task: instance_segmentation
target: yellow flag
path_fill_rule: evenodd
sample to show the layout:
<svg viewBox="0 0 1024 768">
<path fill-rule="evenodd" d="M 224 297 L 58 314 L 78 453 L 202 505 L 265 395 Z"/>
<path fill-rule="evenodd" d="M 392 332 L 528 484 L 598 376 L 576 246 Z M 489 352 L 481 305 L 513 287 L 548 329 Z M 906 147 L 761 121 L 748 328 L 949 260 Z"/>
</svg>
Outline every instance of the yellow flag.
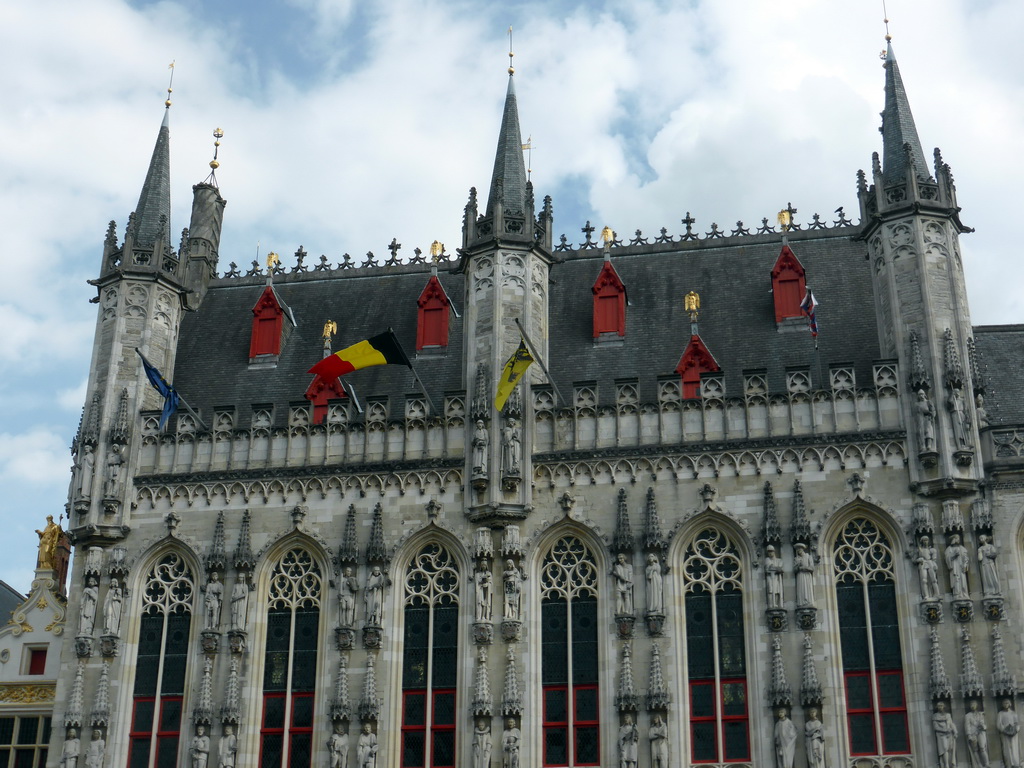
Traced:
<svg viewBox="0 0 1024 768">
<path fill-rule="evenodd" d="M 497 410 L 501 411 L 510 395 L 528 368 L 535 361 L 526 346 L 525 342 L 522 338 L 518 347 L 506 363 L 498 383 L 494 405 Z"/>
</svg>

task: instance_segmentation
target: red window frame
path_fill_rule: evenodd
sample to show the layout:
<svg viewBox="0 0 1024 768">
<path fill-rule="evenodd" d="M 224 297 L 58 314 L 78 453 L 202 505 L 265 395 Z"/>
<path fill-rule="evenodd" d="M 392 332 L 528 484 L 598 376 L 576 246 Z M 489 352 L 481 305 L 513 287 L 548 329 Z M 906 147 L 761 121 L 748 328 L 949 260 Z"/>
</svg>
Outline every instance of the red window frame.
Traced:
<svg viewBox="0 0 1024 768">
<path fill-rule="evenodd" d="M 874 677 L 868 670 L 844 672 L 844 691 L 847 714 L 848 733 L 853 733 L 852 719 L 858 716 L 862 717 L 866 715 L 870 717 L 873 744 L 875 749 L 867 753 L 854 751 L 852 739 L 850 745 L 850 756 L 910 754 L 909 732 L 905 688 L 902 670 L 875 671 Z M 877 727 L 886 715 L 901 715 L 907 748 L 902 750 L 890 750 L 885 743 L 884 732 L 879 733 Z M 900 683 L 902 707 L 884 707 L 880 704 L 879 683 L 880 678 L 896 676 Z M 852 707 L 849 692 L 849 680 L 853 678 L 862 678 L 868 680 L 870 701 L 868 707 Z M 878 705 L 877 718 L 875 708 L 876 701 Z M 877 750 L 881 743 L 881 751 Z"/>
<path fill-rule="evenodd" d="M 573 766 L 600 766 L 600 722 L 599 718 L 600 702 L 595 709 L 596 718 L 584 720 L 575 715 L 579 711 L 578 698 L 581 691 L 593 691 L 596 700 L 598 693 L 598 684 L 581 684 L 570 686 L 566 684 L 543 685 L 542 692 L 542 701 L 543 715 L 542 730 L 543 734 L 553 731 L 561 731 L 564 736 L 567 750 L 572 749 Z M 597 762 L 582 762 L 579 756 L 579 731 L 584 728 L 593 729 L 597 735 L 596 753 L 598 757 Z M 566 717 L 572 716 L 572 720 L 550 720 L 547 708 L 547 696 L 548 692 L 562 692 L 565 697 L 566 707 Z M 543 749 L 542 766 L 559 766 L 564 764 L 547 762 L 547 751 Z M 568 707 L 570 692 L 573 706 L 571 714 Z"/>
<path fill-rule="evenodd" d="M 45 674 L 45 669 L 47 657 L 47 648 L 36 648 L 29 651 L 28 675 L 41 675 Z"/>
<path fill-rule="evenodd" d="M 449 340 L 449 326 L 450 302 L 436 275 L 432 275 L 417 301 L 418 311 L 416 350 L 420 351 L 426 347 L 435 348 L 443 348 L 448 346 Z"/>
<path fill-rule="evenodd" d="M 280 305 L 272 288 L 267 285 L 256 304 L 252 309 L 253 316 L 249 356 L 250 360 L 262 355 L 280 355 L 281 341 L 284 317 L 284 310 Z"/>
<path fill-rule="evenodd" d="M 410 733 L 423 733 L 423 754 L 419 763 L 412 766 L 402 761 L 403 768 L 454 768 L 457 763 L 457 750 L 453 750 L 453 762 L 444 764 L 434 763 L 433 746 L 436 734 L 456 731 L 456 715 L 453 707 L 452 722 L 439 724 L 436 720 L 436 703 L 439 696 L 456 696 L 456 688 L 435 689 L 428 691 L 425 687 L 415 689 L 402 689 L 401 761 L 405 760 L 406 735 Z M 407 715 L 407 702 L 411 696 L 422 696 L 425 700 L 424 723 L 409 725 Z"/>
<path fill-rule="evenodd" d="M 724 762 L 742 762 L 750 760 L 749 701 L 746 678 L 723 678 L 719 680 L 710 679 L 692 680 L 689 684 L 689 713 L 691 749 L 690 762 L 696 764 L 710 764 Z M 692 746 L 696 739 L 694 725 L 712 723 L 719 742 L 715 744 L 715 757 L 708 759 L 696 759 L 693 754 Z M 745 731 L 747 751 L 743 756 L 727 756 L 718 754 L 719 744 L 727 744 L 726 724 L 743 722 Z M 744 711 L 742 715 L 726 715 L 723 700 L 725 685 L 742 685 L 744 700 Z M 713 694 L 711 698 L 713 708 L 711 714 L 699 716 L 694 714 L 693 691 L 700 687 L 710 687 Z"/>
<path fill-rule="evenodd" d="M 304 698 L 313 699 L 316 692 L 294 692 L 289 696 L 285 691 L 263 692 L 263 704 L 260 728 L 260 765 L 263 765 L 263 752 L 265 736 L 282 735 L 282 754 L 286 746 L 283 737 L 287 729 L 289 737 L 286 747 L 290 750 L 292 738 L 295 734 L 313 734 L 313 723 L 312 718 L 309 726 L 296 726 L 294 722 L 294 716 L 297 709 L 295 705 L 296 700 Z M 287 701 L 285 706 L 288 711 L 290 720 L 286 727 L 266 727 L 267 703 L 268 699 L 280 699 L 284 700 L 288 698 L 292 701 L 289 710 Z M 287 753 L 287 764 L 291 765 L 291 753 Z M 311 757 L 316 746 L 311 744 Z"/>
<path fill-rule="evenodd" d="M 153 744 L 153 736 L 156 735 L 154 765 L 160 765 L 160 748 L 165 739 L 174 739 L 167 743 L 173 743 L 176 757 L 181 736 L 181 720 L 183 713 L 183 695 L 174 694 L 158 697 L 154 695 L 144 696 L 134 696 L 133 703 L 131 729 L 129 733 L 129 745 L 128 766 L 132 765 L 132 754 L 137 746 L 144 746 L 146 753 L 150 755 L 150 748 Z M 178 722 L 176 730 L 159 730 L 160 725 L 163 721 L 163 708 L 169 702 L 176 702 L 180 705 Z M 138 707 L 139 703 L 153 703 L 153 709 L 152 722 L 148 731 L 137 729 L 137 719 Z"/>
<path fill-rule="evenodd" d="M 898 751 L 888 749 L 885 743 L 885 732 L 883 728 L 882 737 L 883 754 L 910 754 L 909 727 L 907 713 L 907 701 L 902 670 L 885 670 L 876 672 L 876 681 L 880 681 L 884 677 L 894 676 L 899 678 L 902 706 L 896 707 L 883 707 L 879 697 L 879 721 L 884 720 L 886 715 L 901 714 L 905 737 L 904 741 L 907 745 L 907 749 Z"/>
<path fill-rule="evenodd" d="M 553 731 L 562 731 L 568 752 L 569 746 L 569 720 L 557 720 L 549 719 L 547 704 L 548 700 L 547 693 L 552 692 L 563 692 L 565 703 L 565 714 L 567 719 L 569 715 L 569 686 L 566 684 L 544 685 L 542 691 L 542 706 L 543 712 L 542 733 L 544 737 L 543 744 L 546 745 L 546 733 Z M 547 761 L 546 749 L 542 749 L 542 766 L 557 766 L 559 763 L 551 763 Z M 575 738 L 572 746 L 575 751 Z"/>
<path fill-rule="evenodd" d="M 771 273 L 774 310 L 777 323 L 788 317 L 802 317 L 803 313 L 799 306 L 806 293 L 806 278 L 804 268 L 788 245 L 783 247 Z"/>
</svg>

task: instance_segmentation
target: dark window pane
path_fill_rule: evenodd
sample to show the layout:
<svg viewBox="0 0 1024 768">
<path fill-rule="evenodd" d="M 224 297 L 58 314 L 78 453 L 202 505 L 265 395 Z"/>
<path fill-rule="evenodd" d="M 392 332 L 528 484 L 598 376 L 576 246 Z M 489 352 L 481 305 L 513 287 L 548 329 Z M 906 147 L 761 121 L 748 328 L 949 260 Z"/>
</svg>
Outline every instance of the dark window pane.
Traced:
<svg viewBox="0 0 1024 768">
<path fill-rule="evenodd" d="M 587 688 L 576 691 L 575 700 L 575 717 L 576 721 L 598 721 L 598 693 L 596 688 Z"/>
<path fill-rule="evenodd" d="M 745 676 L 745 642 L 743 636 L 728 636 L 720 635 L 719 639 L 720 653 L 720 673 L 725 676 Z"/>
<path fill-rule="evenodd" d="M 725 760 L 748 760 L 750 754 L 746 720 L 740 721 L 728 721 L 723 724 Z"/>
<path fill-rule="evenodd" d="M 263 729 L 283 729 L 285 724 L 285 698 L 278 696 L 267 696 L 264 702 L 264 710 Z"/>
<path fill-rule="evenodd" d="M 181 721 L 182 705 L 182 701 L 177 699 L 169 699 L 161 702 L 159 731 L 164 732 L 177 732 Z"/>
<path fill-rule="evenodd" d="M 709 679 L 714 677 L 714 652 L 712 639 L 711 608 L 711 597 L 707 594 L 690 594 L 685 599 L 686 618 L 688 675 L 691 680 Z"/>
<path fill-rule="evenodd" d="M 403 688 L 419 688 L 426 687 L 427 653 L 425 648 L 411 648 L 407 646 L 403 654 Z"/>
<path fill-rule="evenodd" d="M 150 743 L 148 738 L 136 738 L 131 741 L 129 760 L 129 768 L 147 768 L 149 761 L 149 751 Z"/>
<path fill-rule="evenodd" d="M 403 733 L 402 758 L 402 764 L 403 768 L 419 768 L 424 766 L 425 732 L 421 731 L 411 731 Z"/>
<path fill-rule="evenodd" d="M 545 722 L 563 723 L 567 721 L 568 717 L 567 710 L 567 695 L 565 689 L 544 690 L 544 718 Z"/>
<path fill-rule="evenodd" d="M 185 687 L 185 673 L 187 662 L 189 632 L 191 617 L 189 613 L 180 613 L 167 616 L 167 635 L 163 667 L 162 694 L 183 694 Z"/>
<path fill-rule="evenodd" d="M 876 669 L 900 669 L 902 665 L 895 593 L 894 585 L 890 582 L 872 583 L 868 588 Z"/>
<path fill-rule="evenodd" d="M 433 734 L 433 764 L 432 768 L 442 768 L 454 766 L 455 750 L 455 733 L 452 729 L 445 731 L 435 731 Z"/>
<path fill-rule="evenodd" d="M 455 692 L 435 693 L 434 700 L 434 707 L 432 721 L 434 725 L 454 725 L 455 721 Z"/>
<path fill-rule="evenodd" d="M 847 691 L 847 706 L 849 710 L 861 710 L 873 708 L 871 699 L 870 678 L 865 675 L 851 676 L 846 677 Z"/>
<path fill-rule="evenodd" d="M 573 684 L 591 684 L 598 682 L 597 621 L 597 604 L 595 598 L 585 598 L 572 602 L 572 646 Z"/>
<path fill-rule="evenodd" d="M 713 684 L 693 684 L 691 687 L 691 711 L 693 717 L 714 717 L 715 713 L 714 688 Z"/>
<path fill-rule="evenodd" d="M 873 719 L 871 714 L 849 715 L 851 748 L 852 754 L 876 754 Z"/>
<path fill-rule="evenodd" d="M 425 706 L 426 708 L 426 694 L 423 692 L 407 693 L 405 697 L 404 725 L 409 726 L 424 726 L 426 722 Z"/>
<path fill-rule="evenodd" d="M 292 721 L 293 727 L 300 728 L 312 727 L 313 723 L 313 718 L 314 698 L 311 696 L 297 696 L 293 698 Z"/>
<path fill-rule="evenodd" d="M 51 717 L 43 717 L 43 731 L 40 743 L 47 744 L 49 743 L 51 731 Z"/>
<path fill-rule="evenodd" d="M 894 712 L 892 713 L 882 713 L 881 718 L 883 749 L 886 754 L 905 753 L 910 752 L 909 737 L 907 726 L 906 713 L 902 712 Z"/>
<path fill-rule="evenodd" d="M 411 648 L 426 648 L 428 644 L 428 624 L 429 608 L 424 605 L 410 605 L 405 607 L 404 645 L 406 649 Z"/>
<path fill-rule="evenodd" d="M 433 685 L 437 687 L 455 687 L 457 679 L 457 651 L 455 647 L 439 647 L 435 645 L 433 652 L 433 663 L 432 667 Z"/>
<path fill-rule="evenodd" d="M 292 732 L 290 739 L 290 758 L 288 764 L 289 768 L 309 768 L 311 761 L 311 734 L 307 733 L 296 733 Z"/>
<path fill-rule="evenodd" d="M 902 679 L 902 675 L 898 674 L 883 674 L 878 676 L 879 701 L 881 707 L 886 709 L 897 708 L 903 708 L 905 705 L 903 693 Z"/>
<path fill-rule="evenodd" d="M 722 712 L 724 716 L 746 716 L 746 692 L 744 682 L 722 683 Z"/>
<path fill-rule="evenodd" d="M 38 754 L 38 759 L 36 764 L 37 768 L 45 768 L 47 761 L 48 753 L 48 749 L 44 748 L 40 748 Z"/>
<path fill-rule="evenodd" d="M 567 739 L 567 730 L 564 728 L 544 728 L 544 761 L 545 765 L 566 765 L 568 762 Z"/>
<path fill-rule="evenodd" d="M 584 727 L 580 727 L 576 729 L 576 764 L 593 764 L 595 765 L 599 763 L 599 736 L 597 727 L 588 726 Z"/>
<path fill-rule="evenodd" d="M 137 701 L 135 705 L 134 720 L 132 727 L 135 732 L 148 732 L 152 731 L 153 719 L 155 708 L 155 702 L 150 699 L 145 701 Z"/>
<path fill-rule="evenodd" d="M 295 611 L 295 631 L 294 646 L 296 650 L 311 651 L 316 651 L 318 644 L 319 610 L 315 608 L 301 609 Z"/>
<path fill-rule="evenodd" d="M 713 722 L 700 722 L 691 724 L 692 742 L 692 754 L 694 762 L 717 761 L 717 749 L 715 733 L 716 727 Z"/>
<path fill-rule="evenodd" d="M 279 734 L 264 734 L 262 738 L 260 762 L 260 765 L 268 768 L 272 768 L 280 765 L 282 754 L 283 736 Z"/>
<path fill-rule="evenodd" d="M 316 682 L 317 650 L 312 650 L 295 651 L 293 655 L 292 674 L 292 692 L 311 692 L 315 690 Z"/>
<path fill-rule="evenodd" d="M 14 768 L 34 768 L 35 749 L 17 749 L 15 751 Z"/>
<path fill-rule="evenodd" d="M 15 719 L 14 717 L 0 717 L 0 744 L 8 745 L 12 743 Z"/>
<path fill-rule="evenodd" d="M 837 584 L 836 588 L 840 629 L 843 668 L 848 671 L 869 670 L 869 657 L 864 604 L 864 590 L 862 584 L 856 583 Z"/>
<path fill-rule="evenodd" d="M 21 745 L 33 745 L 38 743 L 40 718 L 36 717 L 22 717 L 19 723 L 17 743 Z"/>
<path fill-rule="evenodd" d="M 287 609 L 276 608 L 268 610 L 266 644 L 267 651 L 287 651 L 289 647 L 289 641 L 291 622 L 291 611 Z"/>
<path fill-rule="evenodd" d="M 156 763 L 157 768 L 176 768 L 177 760 L 178 740 L 178 736 L 158 737 L 157 746 L 158 751 Z"/>
<path fill-rule="evenodd" d="M 542 684 L 547 685 L 568 682 L 567 616 L 568 604 L 563 600 L 545 600 L 542 604 Z"/>
</svg>

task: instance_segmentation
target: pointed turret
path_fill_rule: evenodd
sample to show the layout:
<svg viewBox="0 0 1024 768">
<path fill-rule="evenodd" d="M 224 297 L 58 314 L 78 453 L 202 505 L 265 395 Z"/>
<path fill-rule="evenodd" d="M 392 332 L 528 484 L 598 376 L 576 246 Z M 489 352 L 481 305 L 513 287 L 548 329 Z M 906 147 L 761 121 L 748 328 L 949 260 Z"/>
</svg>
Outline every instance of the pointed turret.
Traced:
<svg viewBox="0 0 1024 768">
<path fill-rule="evenodd" d="M 169 146 L 169 105 L 167 105 L 135 212 L 135 225 L 134 240 L 137 245 L 149 247 L 160 241 L 164 244 L 167 252 L 171 252 L 170 239 L 170 169 Z"/>
<path fill-rule="evenodd" d="M 495 208 L 499 202 L 505 215 L 522 216 L 526 208 L 527 190 L 527 179 L 514 82 L 514 74 L 510 71 L 508 85 L 485 215 L 491 218 L 495 213 Z"/>
<path fill-rule="evenodd" d="M 887 44 L 885 66 L 886 73 L 885 90 L 885 108 L 882 114 L 883 156 L 883 177 L 886 184 L 899 183 L 905 180 L 909 164 L 913 164 L 917 177 L 925 180 L 929 178 L 928 168 L 894 52 L 890 40 Z"/>
</svg>

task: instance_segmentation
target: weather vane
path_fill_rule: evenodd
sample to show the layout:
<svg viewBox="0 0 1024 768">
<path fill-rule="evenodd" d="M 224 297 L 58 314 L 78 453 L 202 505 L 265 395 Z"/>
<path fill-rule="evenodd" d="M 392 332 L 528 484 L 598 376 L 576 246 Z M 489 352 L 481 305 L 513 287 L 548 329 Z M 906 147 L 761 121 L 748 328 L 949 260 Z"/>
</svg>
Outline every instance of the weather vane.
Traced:
<svg viewBox="0 0 1024 768">
<path fill-rule="evenodd" d="M 165 101 L 165 107 L 168 108 L 172 105 L 171 99 L 173 80 L 174 69 L 176 61 L 172 60 L 167 68 L 170 70 L 169 83 L 167 89 L 167 98 Z"/>
<path fill-rule="evenodd" d="M 223 130 L 219 127 L 214 130 L 213 135 L 215 139 L 214 146 L 214 154 L 212 159 L 209 164 L 212 170 L 219 168 L 218 154 L 220 143 L 220 139 L 223 138 L 224 134 Z"/>
<path fill-rule="evenodd" d="M 529 182 L 532 172 L 532 135 L 530 135 L 525 143 L 521 145 L 522 150 L 527 152 L 527 168 L 528 180 Z"/>
</svg>

